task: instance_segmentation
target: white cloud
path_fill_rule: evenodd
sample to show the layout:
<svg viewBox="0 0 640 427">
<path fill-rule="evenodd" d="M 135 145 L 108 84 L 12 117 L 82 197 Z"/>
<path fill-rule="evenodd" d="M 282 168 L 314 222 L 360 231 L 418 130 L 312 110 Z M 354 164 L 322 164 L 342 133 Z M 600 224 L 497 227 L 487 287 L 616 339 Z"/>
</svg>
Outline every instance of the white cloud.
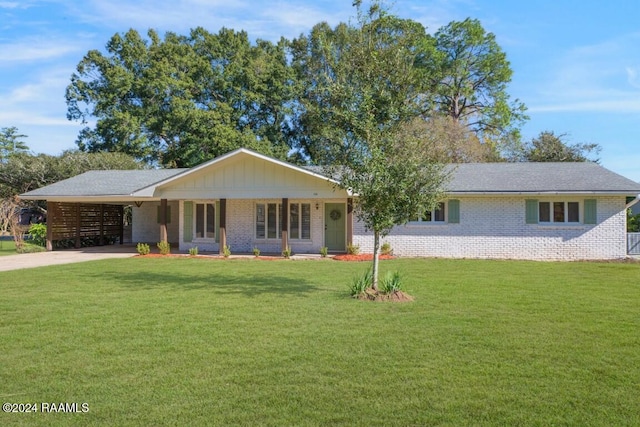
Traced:
<svg viewBox="0 0 640 427">
<path fill-rule="evenodd" d="M 549 73 L 539 81 L 529 105 L 529 112 L 582 112 L 586 111 L 599 112 L 617 112 L 624 113 L 640 111 L 640 80 L 638 76 L 638 67 L 628 65 L 640 63 L 640 54 L 636 47 L 640 40 L 640 34 L 634 33 L 590 45 L 577 47 L 567 52 L 560 60 L 549 64 Z"/>
<path fill-rule="evenodd" d="M 544 105 L 534 105 L 529 107 L 527 111 L 529 113 L 571 112 L 589 112 L 612 113 L 640 113 L 640 99 L 636 98 L 624 98 L 620 97 L 616 99 L 585 101 L 577 102 L 555 103 Z"/>
<path fill-rule="evenodd" d="M 17 62 L 28 62 L 55 59 L 66 55 L 70 53 L 81 51 L 81 48 L 72 42 L 62 39 L 47 39 L 36 37 L 32 37 L 9 43 L 0 44 L 0 66 L 12 65 Z"/>
<path fill-rule="evenodd" d="M 21 4 L 18 2 L 12 2 L 0 1 L 0 9 L 16 9 L 21 7 Z M 23 7 L 25 6 L 23 5 L 22 5 Z"/>
<path fill-rule="evenodd" d="M 638 73 L 638 68 L 634 67 L 626 67 L 627 76 L 629 84 L 635 88 L 636 88 L 640 89 L 640 79 Z"/>
</svg>

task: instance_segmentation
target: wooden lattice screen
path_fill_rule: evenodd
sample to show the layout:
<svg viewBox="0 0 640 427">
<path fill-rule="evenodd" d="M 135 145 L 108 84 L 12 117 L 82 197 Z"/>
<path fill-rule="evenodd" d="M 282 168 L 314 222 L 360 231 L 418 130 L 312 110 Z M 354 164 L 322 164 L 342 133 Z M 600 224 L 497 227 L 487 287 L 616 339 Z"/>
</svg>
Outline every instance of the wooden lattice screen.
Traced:
<svg viewBox="0 0 640 427">
<path fill-rule="evenodd" d="M 70 203 L 49 202 L 47 208 L 47 220 L 48 234 L 47 239 L 52 247 L 54 241 L 73 240 L 76 247 L 80 247 L 82 242 L 92 242 L 99 245 L 105 244 L 110 240 L 119 239 L 121 244 L 123 240 L 123 206 L 116 205 Z"/>
</svg>

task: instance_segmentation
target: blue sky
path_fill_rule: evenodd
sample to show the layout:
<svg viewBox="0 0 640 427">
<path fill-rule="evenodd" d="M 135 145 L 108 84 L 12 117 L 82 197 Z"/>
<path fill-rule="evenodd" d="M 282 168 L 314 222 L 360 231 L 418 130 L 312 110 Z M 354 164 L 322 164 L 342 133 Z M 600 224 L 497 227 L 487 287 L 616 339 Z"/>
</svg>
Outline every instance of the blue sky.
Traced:
<svg viewBox="0 0 640 427">
<path fill-rule="evenodd" d="M 602 146 L 601 165 L 640 183 L 640 7 L 631 0 L 590 1 L 578 0 L 532 1 L 494 0 L 397 0 L 390 4 L 394 14 L 422 22 L 430 33 L 453 20 L 462 20 L 468 17 L 479 19 L 486 30 L 494 33 L 515 72 L 507 92 L 527 104 L 530 119 L 523 129 L 523 139 L 528 140 L 545 130 L 568 134 L 568 141 L 574 143 L 596 143 Z M 29 137 L 25 140 L 33 152 L 59 154 L 63 149 L 75 148 L 75 139 L 82 125 L 67 120 L 64 93 L 77 64 L 89 49 L 102 49 L 113 34 L 133 28 L 144 34 L 149 28 L 186 34 L 191 27 L 202 26 L 213 33 L 224 27 L 247 31 L 250 37 L 276 40 L 281 36 L 292 38 L 309 31 L 314 24 L 324 20 L 333 25 L 352 19 L 355 11 L 351 0 L 329 1 L 162 0 L 0 0 L 0 127 L 14 126 Z"/>
</svg>

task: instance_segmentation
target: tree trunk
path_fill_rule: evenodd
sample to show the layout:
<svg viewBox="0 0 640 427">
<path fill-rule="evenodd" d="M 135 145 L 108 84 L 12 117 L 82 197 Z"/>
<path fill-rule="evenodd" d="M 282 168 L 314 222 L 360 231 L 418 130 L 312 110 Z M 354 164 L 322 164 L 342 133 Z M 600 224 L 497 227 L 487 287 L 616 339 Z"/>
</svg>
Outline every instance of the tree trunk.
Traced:
<svg viewBox="0 0 640 427">
<path fill-rule="evenodd" d="M 378 281 L 379 259 L 379 243 L 380 235 L 378 231 L 374 231 L 374 239 L 373 262 L 372 286 L 372 288 L 377 291 L 378 289 Z"/>
</svg>

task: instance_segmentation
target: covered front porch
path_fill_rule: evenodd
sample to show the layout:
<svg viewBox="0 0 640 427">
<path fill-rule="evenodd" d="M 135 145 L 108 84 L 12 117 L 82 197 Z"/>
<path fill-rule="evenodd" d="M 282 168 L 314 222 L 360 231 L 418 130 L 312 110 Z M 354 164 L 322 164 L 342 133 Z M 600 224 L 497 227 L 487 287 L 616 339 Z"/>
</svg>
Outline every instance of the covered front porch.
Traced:
<svg viewBox="0 0 640 427">
<path fill-rule="evenodd" d="M 286 198 L 240 199 L 233 198 L 178 200 L 163 199 L 155 203 L 147 203 L 133 208 L 133 241 L 151 243 L 163 240 L 173 244 L 182 252 L 197 247 L 199 251 L 223 253 L 225 246 L 235 253 L 251 253 L 255 247 L 263 253 L 281 253 L 288 249 L 295 253 L 305 254 L 318 253 L 322 247 L 327 247 L 329 252 L 342 253 L 353 241 L 353 202 L 351 198 L 341 199 L 306 199 Z M 157 227 L 149 227 L 149 217 L 157 216 Z"/>
</svg>

